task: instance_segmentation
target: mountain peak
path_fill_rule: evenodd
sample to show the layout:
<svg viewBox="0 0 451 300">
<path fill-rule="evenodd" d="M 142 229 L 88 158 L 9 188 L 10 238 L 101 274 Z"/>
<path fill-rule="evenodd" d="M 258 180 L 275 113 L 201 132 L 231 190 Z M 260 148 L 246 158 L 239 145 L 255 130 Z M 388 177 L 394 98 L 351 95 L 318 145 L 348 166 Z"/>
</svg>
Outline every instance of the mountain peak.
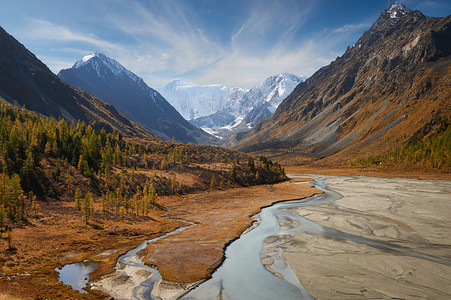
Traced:
<svg viewBox="0 0 451 300">
<path fill-rule="evenodd" d="M 387 23 L 391 26 L 392 26 L 405 17 L 413 13 L 413 11 L 401 3 L 394 1 L 388 8 L 383 11 L 379 17 L 379 18 L 375 24 L 377 27 L 381 26 L 386 23 Z"/>
<path fill-rule="evenodd" d="M 411 13 L 412 11 L 404 5 L 403 4 L 396 1 L 392 3 L 386 12 L 386 14 L 389 14 L 390 18 L 393 19 L 399 18 L 408 13 Z"/>
<path fill-rule="evenodd" d="M 102 57 L 106 58 L 106 56 L 105 55 L 98 52 L 94 52 L 96 53 L 93 53 L 86 55 L 83 57 L 78 61 L 74 64 L 73 68 L 79 68 L 87 64 L 92 59 L 96 57 L 102 58 Z"/>
<path fill-rule="evenodd" d="M 99 76 L 103 76 L 101 74 L 104 70 L 108 70 L 116 76 L 120 76 L 124 75 L 129 78 L 133 81 L 138 82 L 142 81 L 142 79 L 127 69 L 118 62 L 102 53 L 96 52 L 87 55 L 83 57 L 73 65 L 72 69 L 77 69 L 85 67 L 90 67 L 94 69 Z"/>
<path fill-rule="evenodd" d="M 408 8 L 401 3 L 395 1 L 386 9 L 382 12 L 376 22 L 372 26 L 369 31 L 369 36 L 367 35 L 362 36 L 361 40 L 359 40 L 358 44 L 362 44 L 364 39 L 369 37 L 370 41 L 374 41 L 381 37 L 386 33 L 391 31 L 392 29 L 400 24 L 412 23 L 417 21 L 421 19 L 428 18 L 419 11 L 414 11 Z"/>
<path fill-rule="evenodd" d="M 216 139 L 189 123 L 158 92 L 150 87 L 139 77 L 127 69 L 115 60 L 99 52 L 86 55 L 76 62 L 72 68 L 61 70 L 58 75 L 62 79 L 70 85 L 86 92 L 107 102 L 115 107 L 129 119 L 139 123 L 161 138 L 169 140 L 174 136 L 179 141 L 186 143 L 217 143 Z"/>
<path fill-rule="evenodd" d="M 86 62 L 97 55 L 97 53 L 91 53 L 91 54 L 84 56 L 81 60 L 82 62 Z"/>
<path fill-rule="evenodd" d="M 182 86 L 196 86 L 196 84 L 192 82 L 188 82 L 180 78 L 177 78 L 170 81 L 170 82 L 165 85 L 168 86 L 179 87 Z"/>
</svg>

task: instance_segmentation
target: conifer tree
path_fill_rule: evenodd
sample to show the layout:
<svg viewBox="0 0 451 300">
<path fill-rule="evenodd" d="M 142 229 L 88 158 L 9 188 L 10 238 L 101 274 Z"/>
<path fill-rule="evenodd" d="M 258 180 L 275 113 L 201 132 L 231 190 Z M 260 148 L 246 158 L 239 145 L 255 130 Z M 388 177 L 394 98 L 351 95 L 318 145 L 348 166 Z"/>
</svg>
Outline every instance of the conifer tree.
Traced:
<svg viewBox="0 0 451 300">
<path fill-rule="evenodd" d="M 105 189 L 107 190 L 109 189 L 110 177 L 110 167 L 108 163 L 107 163 L 105 167 Z"/>
<path fill-rule="evenodd" d="M 40 207 L 37 201 L 37 197 L 34 195 L 32 195 L 31 198 L 31 206 L 32 210 L 34 213 L 34 217 L 37 218 L 37 214 L 41 208 Z"/>
<path fill-rule="evenodd" d="M 174 193 L 175 193 L 177 188 L 178 182 L 177 184 L 176 174 L 174 173 L 171 179 L 171 187 Z"/>
<path fill-rule="evenodd" d="M 0 238 L 1 238 L 3 231 L 4 226 L 5 228 L 6 222 L 6 216 L 4 207 L 1 203 L 0 205 Z"/>
<path fill-rule="evenodd" d="M 91 194 L 92 193 L 88 192 L 85 197 L 83 201 L 83 209 L 85 221 L 85 225 L 86 224 L 88 223 L 88 219 L 91 217 L 92 213 L 92 199 Z"/>
<path fill-rule="evenodd" d="M 149 191 L 148 191 L 151 203 L 154 204 L 156 203 L 156 200 L 157 196 L 156 191 L 153 185 L 151 184 L 149 187 Z"/>
<path fill-rule="evenodd" d="M 75 192 L 75 206 L 79 212 L 80 210 L 81 212 L 82 205 L 81 196 L 81 192 L 79 188 L 77 188 Z"/>
<path fill-rule="evenodd" d="M 7 232 L 7 236 L 8 250 L 11 251 L 13 250 L 12 246 L 12 242 L 13 236 L 12 229 L 10 228 L 8 228 Z"/>
<path fill-rule="evenodd" d="M 236 180 L 236 167 L 235 163 L 233 163 L 230 171 L 230 175 L 229 173 L 231 179 Z"/>
<path fill-rule="evenodd" d="M 168 167 L 168 163 L 166 159 L 167 158 L 164 158 L 161 163 L 161 170 L 166 170 Z"/>
<path fill-rule="evenodd" d="M 182 165 L 183 164 L 186 162 L 186 154 L 185 149 L 183 146 L 180 150 L 179 155 L 179 161 Z"/>
<path fill-rule="evenodd" d="M 103 194 L 105 195 L 102 195 L 101 199 L 102 211 L 104 213 L 106 212 L 107 194 Z"/>
<path fill-rule="evenodd" d="M 137 208 L 138 206 L 138 194 L 135 194 L 132 198 L 132 213 L 136 216 L 138 212 Z"/>
<path fill-rule="evenodd" d="M 78 162 L 77 167 L 81 174 L 83 174 L 85 170 L 84 169 L 85 163 L 84 165 L 84 160 L 83 155 L 80 155 L 79 158 Z"/>
</svg>

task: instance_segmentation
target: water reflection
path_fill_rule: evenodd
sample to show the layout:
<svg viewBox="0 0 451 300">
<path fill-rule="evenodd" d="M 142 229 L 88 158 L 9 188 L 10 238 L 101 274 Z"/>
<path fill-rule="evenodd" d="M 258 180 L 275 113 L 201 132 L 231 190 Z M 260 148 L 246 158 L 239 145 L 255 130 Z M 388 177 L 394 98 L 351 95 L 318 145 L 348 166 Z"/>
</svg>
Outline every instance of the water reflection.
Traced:
<svg viewBox="0 0 451 300">
<path fill-rule="evenodd" d="M 82 293 L 88 293 L 84 289 L 89 279 L 89 273 L 95 270 L 99 263 L 90 261 L 85 259 L 84 261 L 66 265 L 60 269 L 56 268 L 54 269 L 59 272 L 59 280 L 63 282 L 64 284 L 72 286 L 73 289 L 78 291 Z"/>
</svg>

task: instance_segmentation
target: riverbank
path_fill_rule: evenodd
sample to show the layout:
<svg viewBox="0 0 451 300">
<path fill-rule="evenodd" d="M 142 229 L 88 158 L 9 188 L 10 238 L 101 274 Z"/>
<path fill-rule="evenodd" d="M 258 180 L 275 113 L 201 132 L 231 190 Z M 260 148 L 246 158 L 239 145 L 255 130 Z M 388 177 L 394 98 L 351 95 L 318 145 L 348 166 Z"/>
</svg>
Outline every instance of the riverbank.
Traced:
<svg viewBox="0 0 451 300">
<path fill-rule="evenodd" d="M 333 168 L 319 167 L 297 166 L 286 166 L 285 170 L 287 174 L 311 174 L 324 175 L 347 176 L 368 176 L 382 178 L 411 178 L 436 180 L 451 180 L 451 173 L 430 173 L 415 171 L 394 171 L 375 168 Z"/>
<path fill-rule="evenodd" d="M 343 198 L 331 203 L 299 208 L 297 214 L 324 227 L 356 236 L 378 241 L 410 251 L 416 252 L 451 261 L 451 183 L 446 181 L 392 178 L 354 177 L 333 177 L 325 181 L 329 188 L 341 194 Z M 284 236 L 284 242 L 273 247 L 282 247 L 284 251 L 282 257 L 295 273 L 303 286 L 317 299 L 407 298 L 411 299 L 424 298 L 442 299 L 451 298 L 451 266 L 426 259 L 391 251 L 384 250 L 344 239 L 330 238 L 320 234 L 313 234 L 306 232 L 299 232 L 293 235 Z M 274 241 L 267 239 L 266 245 Z"/>
<path fill-rule="evenodd" d="M 86 225 L 73 206 L 73 202 L 49 202 L 42 205 L 39 220 L 31 219 L 28 225 L 13 230 L 13 242 L 14 251 L 1 250 L 0 257 L 3 264 L 0 275 L 0 297 L 17 297 L 21 299 L 52 298 L 81 299 L 92 299 L 103 298 L 104 294 L 98 291 L 83 294 L 58 281 L 58 272 L 54 270 L 66 264 L 88 259 L 100 262 L 100 267 L 91 274 L 91 280 L 96 281 L 106 274 L 112 273 L 118 257 L 139 245 L 142 241 L 162 235 L 187 224 L 174 219 L 181 218 L 197 224 L 181 233 L 153 243 L 145 250 L 140 253 L 147 264 L 156 265 L 165 279 L 169 279 L 160 285 L 159 292 L 168 294 L 175 287 L 188 287 L 183 283 L 190 283 L 207 278 L 222 261 L 225 246 L 240 235 L 253 221 L 250 217 L 258 212 L 260 208 L 276 201 L 307 197 L 318 191 L 307 185 L 295 185 L 288 182 L 279 184 L 211 191 L 179 197 L 174 196 L 160 197 L 158 202 L 169 209 L 168 211 L 155 209 L 150 212 L 149 217 L 136 217 L 122 216 L 103 218 L 99 214 Z M 2 239 L 0 243 L 1 249 L 7 249 L 6 241 Z M 182 282 L 174 285 L 171 281 Z"/>
<path fill-rule="evenodd" d="M 170 209 L 167 217 L 177 217 L 196 224 L 175 235 L 148 244 L 147 251 L 142 251 L 142 259 L 146 264 L 156 266 L 163 277 L 162 281 L 158 283 L 152 295 L 165 299 L 175 299 L 203 280 L 210 277 L 213 271 L 223 262 L 225 247 L 242 234 L 254 221 L 251 217 L 259 212 L 261 208 L 272 204 L 278 201 L 290 200 L 308 197 L 320 191 L 309 185 L 302 185 L 286 182 L 275 185 L 268 185 L 225 190 L 188 196 L 184 198 L 167 198 L 161 203 Z"/>
</svg>

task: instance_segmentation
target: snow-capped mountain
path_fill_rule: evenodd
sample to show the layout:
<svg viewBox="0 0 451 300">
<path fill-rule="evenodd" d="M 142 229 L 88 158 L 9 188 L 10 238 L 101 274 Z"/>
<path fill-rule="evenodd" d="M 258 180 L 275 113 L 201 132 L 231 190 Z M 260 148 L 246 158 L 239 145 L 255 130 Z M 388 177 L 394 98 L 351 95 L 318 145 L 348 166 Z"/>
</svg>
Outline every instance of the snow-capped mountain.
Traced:
<svg viewBox="0 0 451 300">
<path fill-rule="evenodd" d="M 139 77 L 114 60 L 101 53 L 94 53 L 84 57 L 80 60 L 76 62 L 72 68 L 61 70 L 58 75 L 64 81 L 73 86 L 97 97 L 114 106 L 128 118 L 143 125 L 152 132 L 164 139 L 169 140 L 175 137 L 177 141 L 188 143 L 215 143 L 215 138 L 186 121 L 166 100 L 162 95 L 155 90 L 151 88 Z"/>
<path fill-rule="evenodd" d="M 248 119 L 249 122 L 246 123 L 247 127 L 253 127 L 256 123 L 251 116 L 248 116 L 249 113 L 257 108 L 267 110 L 272 114 L 283 100 L 291 93 L 298 84 L 306 79 L 305 77 L 299 77 L 295 75 L 287 73 L 282 73 L 277 75 L 269 77 L 259 84 L 251 88 L 243 97 L 239 104 L 239 107 L 241 112 L 238 118 Z"/>
<path fill-rule="evenodd" d="M 257 123 L 263 120 L 273 113 L 277 107 L 293 90 L 299 82 L 305 80 L 305 78 L 286 73 L 282 73 L 277 75 L 269 77 L 259 84 L 248 90 L 227 87 L 220 85 L 214 85 L 200 86 L 193 83 L 184 82 L 180 79 L 175 79 L 164 86 L 157 89 L 175 108 L 193 124 L 201 128 L 218 137 L 225 138 L 238 128 L 243 129 L 248 129 L 253 127 Z"/>
<path fill-rule="evenodd" d="M 392 3 L 388 9 L 387 13 L 389 14 L 391 19 L 398 19 L 403 16 L 407 14 L 412 12 L 412 10 L 408 8 L 404 5 L 396 1 Z"/>
<path fill-rule="evenodd" d="M 233 132 L 237 131 L 248 130 L 258 123 L 274 113 L 279 104 L 292 92 L 299 82 L 305 80 L 305 78 L 286 73 L 282 73 L 268 78 L 259 84 L 253 87 L 241 97 L 229 102 L 227 106 L 223 108 L 211 115 L 194 119 L 189 122 L 202 128 L 212 134 L 223 139 L 227 139 Z"/>
<path fill-rule="evenodd" d="M 186 82 L 181 79 L 175 79 L 161 87 L 156 88 L 179 112 L 183 117 L 189 120 L 210 115 L 228 106 L 244 95 L 248 91 L 240 88 L 232 88 L 221 85 L 197 85 L 191 82 Z"/>
</svg>

